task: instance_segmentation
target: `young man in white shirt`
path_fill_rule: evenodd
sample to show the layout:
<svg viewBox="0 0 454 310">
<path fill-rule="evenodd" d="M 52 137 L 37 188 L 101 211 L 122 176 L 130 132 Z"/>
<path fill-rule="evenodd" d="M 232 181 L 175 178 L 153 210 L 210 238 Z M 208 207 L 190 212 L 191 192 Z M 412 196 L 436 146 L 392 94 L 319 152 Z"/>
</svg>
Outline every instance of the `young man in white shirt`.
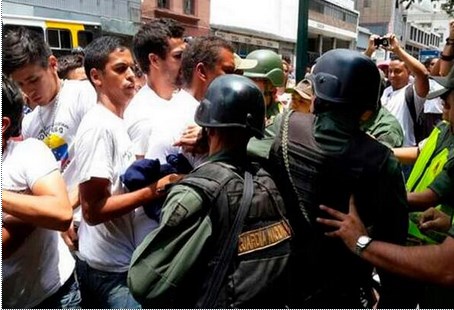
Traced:
<svg viewBox="0 0 454 310">
<path fill-rule="evenodd" d="M 3 41 L 3 72 L 12 77 L 32 103 L 37 105 L 35 109 L 24 117 L 22 124 L 22 137 L 27 138 L 35 138 L 43 141 L 52 151 L 59 164 L 67 189 L 70 194 L 70 201 L 74 208 L 78 206 L 76 177 L 77 173 L 74 161 L 74 141 L 78 127 L 85 113 L 96 104 L 96 94 L 91 84 L 87 81 L 65 80 L 59 79 L 57 71 L 58 64 L 57 59 L 51 52 L 50 48 L 38 33 L 23 28 L 7 31 Z M 73 219 L 78 222 L 80 218 L 80 212 L 76 211 Z M 74 249 L 71 239 L 66 239 L 68 245 Z"/>
<path fill-rule="evenodd" d="M 59 171 L 57 162 L 49 149 L 42 142 L 32 138 L 22 141 L 16 141 L 10 138 L 19 136 L 21 129 L 22 111 L 24 103 L 20 90 L 4 75 L 2 81 L 2 251 L 2 273 L 3 305 L 8 308 L 78 308 L 80 301 L 80 293 L 74 273 L 75 263 L 73 258 L 57 232 L 66 230 L 71 222 L 72 213 L 63 179 Z"/>
<path fill-rule="evenodd" d="M 135 93 L 134 74 L 133 70 L 134 62 L 131 52 L 119 38 L 107 36 L 96 39 L 85 48 L 85 70 L 90 82 L 94 85 L 98 95 L 98 103 L 84 118 L 77 133 L 76 142 L 76 160 L 79 177 L 79 190 L 83 217 L 79 231 L 79 248 L 81 259 L 77 264 L 78 275 L 80 279 L 82 296 L 87 307 L 114 308 L 135 308 L 140 307 L 130 294 L 126 281 L 126 275 L 131 257 L 137 243 L 136 236 L 146 234 L 142 231 L 148 227 L 137 224 L 142 222 L 143 213 L 139 214 L 135 212 L 136 208 L 161 196 L 161 189 L 171 180 L 175 179 L 177 175 L 170 175 L 151 185 L 139 190 L 127 193 L 119 177 L 134 160 L 133 146 L 126 129 L 123 119 L 124 110 Z"/>
<path fill-rule="evenodd" d="M 177 80 L 181 64 L 181 57 L 186 44 L 183 39 L 184 29 L 180 23 L 170 18 L 157 18 L 143 25 L 135 35 L 133 39 L 134 53 L 141 70 L 147 75 L 147 84 L 141 88 L 131 101 L 126 110 L 124 117 L 127 127 L 129 135 L 134 144 L 134 154 L 138 158 L 143 158 L 147 150 L 148 143 L 148 139 L 155 123 L 160 121 L 160 110 L 175 110 L 171 103 L 171 99 L 178 90 L 177 84 Z"/>
</svg>

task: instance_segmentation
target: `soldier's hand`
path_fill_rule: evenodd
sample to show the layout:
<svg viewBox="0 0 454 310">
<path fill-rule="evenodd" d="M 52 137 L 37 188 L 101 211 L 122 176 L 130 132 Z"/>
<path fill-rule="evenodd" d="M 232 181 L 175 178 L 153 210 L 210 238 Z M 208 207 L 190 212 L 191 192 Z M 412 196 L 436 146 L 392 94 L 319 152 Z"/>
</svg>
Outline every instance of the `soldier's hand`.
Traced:
<svg viewBox="0 0 454 310">
<path fill-rule="evenodd" d="M 355 201 L 353 195 L 350 197 L 349 208 L 349 213 L 347 214 L 341 212 L 325 206 L 321 205 L 320 209 L 324 211 L 335 219 L 320 218 L 316 218 L 318 222 L 338 229 L 331 232 L 326 232 L 325 235 L 332 237 L 337 237 L 342 239 L 343 241 L 352 252 L 354 252 L 356 248 L 356 243 L 359 237 L 363 235 L 368 235 L 367 231 L 358 214 L 356 210 Z"/>
<path fill-rule="evenodd" d="M 201 127 L 195 124 L 192 124 L 187 127 L 183 132 L 179 140 L 178 140 L 172 145 L 177 146 L 179 146 L 185 148 L 190 148 L 194 146 L 195 145 L 200 134 L 202 129 Z"/>
<path fill-rule="evenodd" d="M 431 207 L 422 213 L 419 224 L 419 228 L 422 230 L 433 230 L 441 232 L 446 232 L 450 229 L 451 225 L 451 220 L 450 216 L 441 211 Z"/>
</svg>

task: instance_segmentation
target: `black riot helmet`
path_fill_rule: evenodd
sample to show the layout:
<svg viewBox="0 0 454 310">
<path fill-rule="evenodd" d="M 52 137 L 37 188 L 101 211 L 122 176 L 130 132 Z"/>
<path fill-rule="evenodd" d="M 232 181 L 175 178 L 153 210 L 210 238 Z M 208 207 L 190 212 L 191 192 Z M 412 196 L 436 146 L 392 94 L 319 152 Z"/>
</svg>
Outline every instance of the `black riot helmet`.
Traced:
<svg viewBox="0 0 454 310">
<path fill-rule="evenodd" d="M 345 49 L 334 49 L 322 55 L 315 65 L 313 72 L 310 78 L 312 80 L 316 99 L 314 103 L 314 114 L 337 109 L 346 110 L 361 114 L 367 110 L 377 111 L 380 101 L 380 77 L 379 70 L 371 59 L 359 52 Z"/>
<path fill-rule="evenodd" d="M 208 128 L 217 127 L 238 127 L 250 130 L 251 135 L 261 139 L 263 136 L 265 117 L 265 105 L 263 96 L 259 88 L 248 78 L 238 75 L 230 74 L 220 76 L 213 80 L 208 88 L 205 96 L 198 108 L 195 115 L 195 121 L 199 126 Z"/>
</svg>

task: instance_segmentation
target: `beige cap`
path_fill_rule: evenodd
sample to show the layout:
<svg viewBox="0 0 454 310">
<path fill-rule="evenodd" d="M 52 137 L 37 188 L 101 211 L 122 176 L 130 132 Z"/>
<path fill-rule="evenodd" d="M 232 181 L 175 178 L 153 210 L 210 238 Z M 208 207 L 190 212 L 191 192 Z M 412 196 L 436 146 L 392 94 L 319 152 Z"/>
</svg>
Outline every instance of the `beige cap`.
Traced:
<svg viewBox="0 0 454 310">
<path fill-rule="evenodd" d="M 313 93 L 312 83 L 309 79 L 304 79 L 298 83 L 295 87 L 291 88 L 288 88 L 284 91 L 287 93 L 292 93 L 296 91 L 299 95 L 305 99 L 310 100 L 312 99 Z"/>
<path fill-rule="evenodd" d="M 245 70 L 254 68 L 258 63 L 258 61 L 254 59 L 247 59 L 241 58 L 238 54 L 234 53 L 235 61 L 235 69 L 238 70 Z"/>
</svg>

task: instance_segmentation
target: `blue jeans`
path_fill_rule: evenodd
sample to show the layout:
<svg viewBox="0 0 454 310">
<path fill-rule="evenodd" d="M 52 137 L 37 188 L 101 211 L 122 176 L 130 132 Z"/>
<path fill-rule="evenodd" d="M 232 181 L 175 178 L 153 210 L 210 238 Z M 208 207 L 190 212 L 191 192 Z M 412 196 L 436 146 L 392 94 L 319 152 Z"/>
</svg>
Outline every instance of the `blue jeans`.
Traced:
<svg viewBox="0 0 454 310">
<path fill-rule="evenodd" d="M 127 272 L 118 273 L 101 271 L 90 267 L 87 263 L 77 258 L 77 274 L 79 279 L 82 298 L 82 306 L 85 308 L 116 308 L 129 309 L 133 308 L 137 309 L 141 308 L 139 303 L 133 298 L 127 285 Z"/>
<path fill-rule="evenodd" d="M 34 308 L 47 309 L 53 309 L 57 308 L 66 309 L 80 309 L 81 299 L 81 294 L 79 290 L 79 285 L 74 274 L 63 284 L 63 285 L 58 291 L 46 299 Z"/>
</svg>

